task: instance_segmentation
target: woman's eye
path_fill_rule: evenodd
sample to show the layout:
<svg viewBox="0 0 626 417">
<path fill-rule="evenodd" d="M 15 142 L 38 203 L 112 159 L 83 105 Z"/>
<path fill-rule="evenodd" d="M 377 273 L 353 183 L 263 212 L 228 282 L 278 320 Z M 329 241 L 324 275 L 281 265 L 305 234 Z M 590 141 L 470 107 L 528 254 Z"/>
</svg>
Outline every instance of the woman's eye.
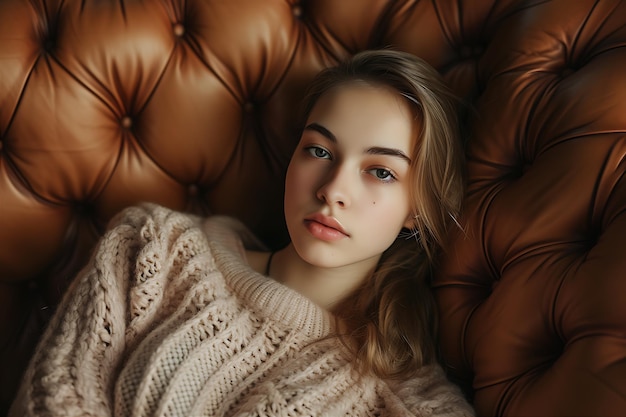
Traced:
<svg viewBox="0 0 626 417">
<path fill-rule="evenodd" d="M 330 153 L 328 151 L 321 147 L 317 146 L 311 146 L 307 148 L 306 147 L 307 152 L 312 156 L 316 158 L 325 159 L 330 159 L 331 157 Z"/>
<path fill-rule="evenodd" d="M 395 176 L 394 176 L 390 170 L 382 168 L 374 168 L 369 171 L 375 178 L 383 182 L 391 182 L 396 180 Z"/>
</svg>

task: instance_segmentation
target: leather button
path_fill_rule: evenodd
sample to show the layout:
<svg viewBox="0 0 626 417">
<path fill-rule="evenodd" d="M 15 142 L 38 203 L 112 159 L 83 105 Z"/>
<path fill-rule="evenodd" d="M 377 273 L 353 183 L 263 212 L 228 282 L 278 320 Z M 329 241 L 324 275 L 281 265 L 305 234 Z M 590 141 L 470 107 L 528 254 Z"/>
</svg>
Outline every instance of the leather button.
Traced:
<svg viewBox="0 0 626 417">
<path fill-rule="evenodd" d="M 132 119 L 128 116 L 126 116 L 122 118 L 121 123 L 122 127 L 126 129 L 130 129 L 131 128 L 133 124 Z"/>
<path fill-rule="evenodd" d="M 303 10 L 301 6 L 297 5 L 294 5 L 292 11 L 293 15 L 297 18 L 301 18 L 303 13 Z"/>
<path fill-rule="evenodd" d="M 45 52 L 50 53 L 53 51 L 54 45 L 54 41 L 51 39 L 47 39 L 43 44 L 43 48 Z"/>
<path fill-rule="evenodd" d="M 173 31 L 176 37 L 181 37 L 184 35 L 185 31 L 185 27 L 180 23 L 176 23 L 173 27 Z"/>
</svg>

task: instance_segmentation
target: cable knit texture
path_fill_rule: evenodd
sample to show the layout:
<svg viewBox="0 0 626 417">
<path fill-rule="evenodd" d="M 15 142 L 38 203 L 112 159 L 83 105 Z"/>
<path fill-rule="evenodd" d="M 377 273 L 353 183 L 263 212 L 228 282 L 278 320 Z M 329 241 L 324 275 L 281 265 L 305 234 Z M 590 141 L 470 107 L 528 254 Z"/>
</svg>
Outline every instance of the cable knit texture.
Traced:
<svg viewBox="0 0 626 417">
<path fill-rule="evenodd" d="M 436 365 L 424 367 L 419 377 L 409 381 L 389 383 L 372 376 L 359 376 L 351 366 L 348 354 L 333 333 L 333 320 L 329 314 L 296 292 L 252 270 L 247 264 L 241 239 L 243 226 L 231 219 L 215 217 L 205 220 L 153 205 L 129 208 L 114 219 L 88 264 L 74 281 L 42 339 L 28 369 L 11 414 L 17 416 L 324 416 L 468 416 L 474 414 L 457 389 Z"/>
</svg>

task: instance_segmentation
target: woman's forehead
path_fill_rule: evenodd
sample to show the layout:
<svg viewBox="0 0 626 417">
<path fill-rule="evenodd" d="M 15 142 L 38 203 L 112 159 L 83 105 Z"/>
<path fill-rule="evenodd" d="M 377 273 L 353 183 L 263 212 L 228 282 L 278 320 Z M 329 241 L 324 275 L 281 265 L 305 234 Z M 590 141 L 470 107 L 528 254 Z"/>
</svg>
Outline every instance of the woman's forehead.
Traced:
<svg viewBox="0 0 626 417">
<path fill-rule="evenodd" d="M 313 108 L 307 120 L 306 125 L 315 124 L 322 127 L 332 134 L 339 142 L 343 140 L 356 140 L 364 146 L 391 146 L 409 151 L 419 127 L 408 102 L 394 90 L 388 87 L 374 86 L 362 83 L 351 83 L 339 86 L 321 97 Z"/>
</svg>

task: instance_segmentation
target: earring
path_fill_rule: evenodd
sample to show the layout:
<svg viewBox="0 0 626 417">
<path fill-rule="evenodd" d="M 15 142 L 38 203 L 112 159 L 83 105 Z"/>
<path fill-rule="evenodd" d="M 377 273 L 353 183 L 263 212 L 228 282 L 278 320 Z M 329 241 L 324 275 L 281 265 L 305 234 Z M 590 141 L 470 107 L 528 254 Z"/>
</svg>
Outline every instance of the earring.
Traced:
<svg viewBox="0 0 626 417">
<path fill-rule="evenodd" d="M 399 238 L 403 238 L 407 240 L 414 238 L 419 241 L 419 232 L 416 228 L 414 229 L 405 229 L 401 230 L 398 236 Z"/>
<path fill-rule="evenodd" d="M 400 232 L 398 236 L 398 238 L 402 238 L 406 240 L 413 239 L 414 237 L 416 241 L 419 241 L 419 237 L 420 235 L 419 230 L 415 227 L 410 229 L 408 228 L 403 228 Z M 413 218 L 416 222 L 420 216 L 417 214 L 413 216 Z"/>
</svg>

